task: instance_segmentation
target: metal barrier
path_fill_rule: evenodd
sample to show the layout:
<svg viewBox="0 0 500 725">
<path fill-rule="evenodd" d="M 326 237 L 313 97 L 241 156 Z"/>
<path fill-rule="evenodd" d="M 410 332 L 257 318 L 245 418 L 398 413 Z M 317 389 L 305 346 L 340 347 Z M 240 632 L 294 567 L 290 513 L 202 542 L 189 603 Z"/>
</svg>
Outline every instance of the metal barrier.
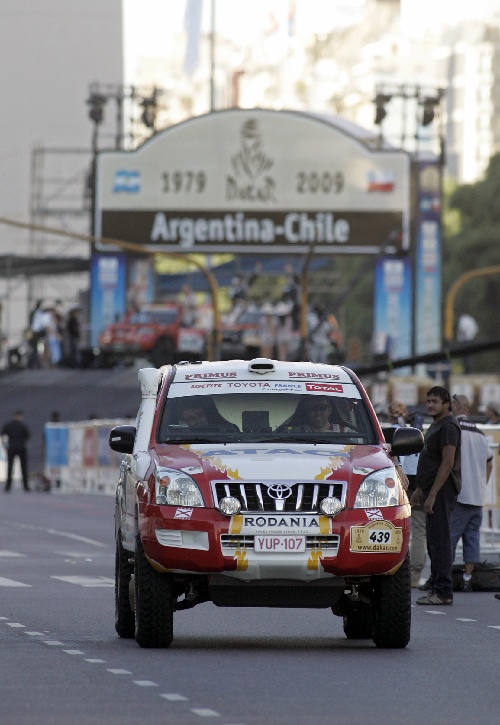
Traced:
<svg viewBox="0 0 500 725">
<path fill-rule="evenodd" d="M 70 423 L 46 423 L 44 428 L 45 456 L 44 474 L 49 483 L 50 490 L 54 492 L 67 493 L 98 493 L 114 495 L 118 479 L 119 468 L 122 456 L 109 448 L 109 433 L 114 426 L 122 424 L 134 424 L 133 420 L 95 420 Z"/>
</svg>

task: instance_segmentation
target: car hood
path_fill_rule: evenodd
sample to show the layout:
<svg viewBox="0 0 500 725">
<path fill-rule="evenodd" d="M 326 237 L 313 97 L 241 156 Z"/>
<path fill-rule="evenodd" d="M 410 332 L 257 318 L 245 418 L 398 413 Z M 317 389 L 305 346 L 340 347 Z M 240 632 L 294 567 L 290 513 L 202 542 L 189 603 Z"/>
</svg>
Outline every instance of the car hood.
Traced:
<svg viewBox="0 0 500 725">
<path fill-rule="evenodd" d="M 156 449 L 159 465 L 182 470 L 199 480 L 204 478 L 208 481 L 225 479 L 232 480 L 321 480 L 332 479 L 351 480 L 353 475 L 366 476 L 371 472 L 390 465 L 390 460 L 382 446 L 364 445 L 332 445 L 294 444 L 218 444 L 162 445 Z"/>
</svg>

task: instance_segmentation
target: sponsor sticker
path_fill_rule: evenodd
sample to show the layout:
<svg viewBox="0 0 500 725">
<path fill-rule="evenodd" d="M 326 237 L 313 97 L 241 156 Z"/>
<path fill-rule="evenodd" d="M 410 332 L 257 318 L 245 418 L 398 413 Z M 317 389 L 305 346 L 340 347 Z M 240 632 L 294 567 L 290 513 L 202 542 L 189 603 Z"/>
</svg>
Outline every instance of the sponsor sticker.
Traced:
<svg viewBox="0 0 500 725">
<path fill-rule="evenodd" d="M 366 509 L 365 512 L 369 520 L 379 520 L 383 519 L 383 515 L 380 509 Z"/>
<path fill-rule="evenodd" d="M 395 527 L 391 522 L 383 520 L 375 520 L 363 526 L 353 526 L 350 530 L 350 551 L 362 553 L 397 553 L 401 552 L 403 540 L 402 528 Z"/>
<path fill-rule="evenodd" d="M 279 514 L 273 515 L 254 515 L 241 514 L 231 517 L 229 534 L 265 534 L 270 535 L 274 534 L 311 535 L 320 534 L 324 535 L 331 534 L 332 530 L 332 522 L 329 517 L 321 515 L 283 515 Z"/>
<path fill-rule="evenodd" d="M 310 382 L 305 384 L 306 391 L 315 392 L 338 393 L 343 393 L 343 386 L 339 384 L 327 383 L 314 383 Z"/>
<path fill-rule="evenodd" d="M 191 517 L 193 512 L 193 508 L 189 507 L 178 507 L 174 515 L 174 519 L 180 519 L 189 520 Z"/>
</svg>

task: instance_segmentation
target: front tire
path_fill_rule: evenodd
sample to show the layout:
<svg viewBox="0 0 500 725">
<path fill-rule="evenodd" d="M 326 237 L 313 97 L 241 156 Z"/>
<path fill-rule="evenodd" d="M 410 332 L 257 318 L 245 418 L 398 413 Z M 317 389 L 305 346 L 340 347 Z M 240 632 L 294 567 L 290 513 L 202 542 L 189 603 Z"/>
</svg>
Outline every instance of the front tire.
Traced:
<svg viewBox="0 0 500 725">
<path fill-rule="evenodd" d="M 158 573 L 150 565 L 145 555 L 140 535 L 136 536 L 134 581 L 135 591 L 135 640 L 142 648 L 167 648 L 173 640 L 173 617 L 176 600 L 173 583 L 171 575 Z"/>
<path fill-rule="evenodd" d="M 116 539 L 115 566 L 115 629 L 119 636 L 123 638 L 133 638 L 135 630 L 135 618 L 134 613 L 130 605 L 129 586 L 133 571 L 133 565 L 130 561 L 131 553 L 125 550 L 122 544 L 121 532 L 118 532 Z"/>
<path fill-rule="evenodd" d="M 374 592 L 372 605 L 373 617 L 373 641 L 378 648 L 405 648 L 410 640 L 411 618 L 411 584 L 409 555 L 395 574 L 382 576 L 374 578 Z"/>
</svg>

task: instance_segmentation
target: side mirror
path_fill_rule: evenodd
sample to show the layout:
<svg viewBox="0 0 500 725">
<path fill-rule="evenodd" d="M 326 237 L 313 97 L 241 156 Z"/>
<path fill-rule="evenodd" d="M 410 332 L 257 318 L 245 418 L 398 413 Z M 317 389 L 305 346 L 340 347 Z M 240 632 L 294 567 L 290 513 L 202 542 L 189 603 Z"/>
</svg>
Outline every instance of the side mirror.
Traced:
<svg viewBox="0 0 500 725">
<path fill-rule="evenodd" d="M 131 454 L 133 451 L 136 433 L 136 427 L 132 425 L 121 425 L 115 427 L 110 431 L 109 440 L 109 445 L 112 450 L 122 453 Z"/>
<path fill-rule="evenodd" d="M 424 441 L 422 432 L 419 429 L 411 427 L 401 427 L 394 430 L 391 446 L 391 454 L 393 455 L 404 456 L 419 453 L 422 449 L 424 445 Z"/>
</svg>

